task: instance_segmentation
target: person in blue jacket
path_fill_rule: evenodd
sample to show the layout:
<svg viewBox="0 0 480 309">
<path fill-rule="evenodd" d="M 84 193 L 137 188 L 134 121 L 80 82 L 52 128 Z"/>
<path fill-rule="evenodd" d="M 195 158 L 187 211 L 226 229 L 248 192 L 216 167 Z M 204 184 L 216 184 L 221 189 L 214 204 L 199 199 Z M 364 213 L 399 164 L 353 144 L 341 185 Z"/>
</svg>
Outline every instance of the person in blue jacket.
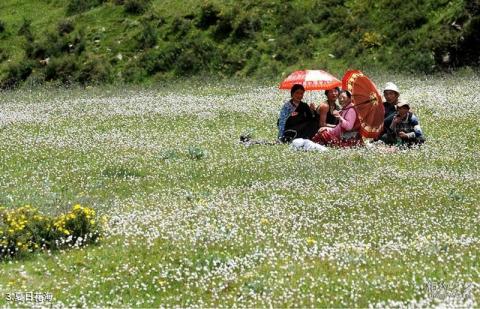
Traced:
<svg viewBox="0 0 480 309">
<path fill-rule="evenodd" d="M 386 133 L 382 135 L 381 140 L 387 144 L 403 146 L 410 146 L 424 143 L 425 139 L 421 128 L 417 116 L 410 112 L 410 105 L 405 101 L 401 101 L 396 104 L 396 112 L 394 112 L 390 126 L 386 129 Z"/>
</svg>

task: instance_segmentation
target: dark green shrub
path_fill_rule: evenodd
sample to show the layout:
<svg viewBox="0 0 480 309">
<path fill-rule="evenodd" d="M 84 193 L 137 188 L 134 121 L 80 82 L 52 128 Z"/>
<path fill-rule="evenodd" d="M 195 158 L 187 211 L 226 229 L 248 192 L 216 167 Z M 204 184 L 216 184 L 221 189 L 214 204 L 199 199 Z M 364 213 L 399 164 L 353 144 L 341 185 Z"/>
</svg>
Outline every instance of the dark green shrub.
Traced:
<svg viewBox="0 0 480 309">
<path fill-rule="evenodd" d="M 34 41 L 27 41 L 24 49 L 28 58 L 41 60 L 52 57 L 59 57 L 63 55 L 70 54 L 79 55 L 83 53 L 86 47 L 86 44 L 84 36 L 82 32 L 76 32 L 68 35 L 53 31 L 51 32 L 47 32 L 40 40 Z"/>
<path fill-rule="evenodd" d="M 107 0 L 69 0 L 68 5 L 67 3 L 66 11 L 67 15 L 72 15 L 81 13 L 89 10 L 100 5 L 106 1 Z"/>
<path fill-rule="evenodd" d="M 33 42 L 27 42 L 25 49 L 26 53 L 29 58 L 36 59 L 44 59 L 48 57 L 57 57 L 61 55 L 69 52 L 70 48 L 69 44 L 71 44 L 69 38 L 61 35 L 56 32 L 47 32 L 45 36 L 41 40 Z"/>
<path fill-rule="evenodd" d="M 98 57 L 92 57 L 87 60 L 81 67 L 76 78 L 76 81 L 83 85 L 90 84 L 95 84 L 106 83 L 111 81 L 111 65 L 106 61 Z"/>
<path fill-rule="evenodd" d="M 46 81 L 50 81 L 55 80 L 59 81 L 64 84 L 69 84 L 74 81 L 74 77 L 79 67 L 76 62 L 76 58 L 72 56 L 66 56 L 64 57 L 52 58 L 49 62 L 45 69 L 45 77 Z"/>
<path fill-rule="evenodd" d="M 172 69 L 176 61 L 179 50 L 176 44 L 169 44 L 157 49 L 151 49 L 145 52 L 139 57 L 138 62 L 138 66 L 142 68 L 146 71 L 148 75 L 153 75 L 158 72 L 164 72 L 168 71 Z"/>
<path fill-rule="evenodd" d="M 58 23 L 57 28 L 59 34 L 64 35 L 71 33 L 74 29 L 74 25 L 72 20 L 68 19 L 64 19 L 66 20 L 62 20 Z"/>
<path fill-rule="evenodd" d="M 455 65 L 460 66 L 470 65 L 475 66 L 480 66 L 480 31 L 477 29 L 480 29 L 480 4 L 478 4 L 477 13 L 478 15 L 471 20 L 465 29 L 464 40 L 461 40 L 460 43 L 452 53 L 455 55 Z"/>
<path fill-rule="evenodd" d="M 137 42 L 137 47 L 140 49 L 144 49 L 151 48 L 155 46 L 157 42 L 157 32 L 155 28 L 149 23 L 148 22 L 144 22 L 141 30 L 137 35 L 135 38 Z"/>
<path fill-rule="evenodd" d="M 32 72 L 25 80 L 22 85 L 23 87 L 24 85 L 27 89 L 31 88 L 34 88 L 43 85 L 45 82 L 45 76 L 43 70 L 35 69 L 37 70 L 33 71 Z"/>
<path fill-rule="evenodd" d="M 145 23 L 146 22 L 150 23 L 151 26 L 155 28 L 159 28 L 165 24 L 166 22 L 165 18 L 158 15 L 154 12 L 148 11 L 150 12 L 147 12 L 142 16 L 141 21 Z"/>
<path fill-rule="evenodd" d="M 165 32 L 164 38 L 173 41 L 178 40 L 182 38 L 195 29 L 194 25 L 191 20 L 180 17 L 175 17 L 177 18 L 174 18 Z"/>
<path fill-rule="evenodd" d="M 20 35 L 24 36 L 27 40 L 28 41 L 33 41 L 34 39 L 33 34 L 31 28 L 31 20 L 23 18 L 22 23 L 18 31 L 18 35 Z"/>
<path fill-rule="evenodd" d="M 256 32 L 260 30 L 261 26 L 261 21 L 259 15 L 254 12 L 247 14 L 239 14 L 235 20 L 232 31 L 232 37 L 237 40 L 247 39 L 248 38 L 252 38 Z"/>
<path fill-rule="evenodd" d="M 298 45 L 295 44 L 291 36 L 284 36 L 277 39 L 277 43 L 271 57 L 276 60 L 288 65 L 294 64 L 298 60 L 301 53 L 302 52 Z"/>
<path fill-rule="evenodd" d="M 65 37 L 62 36 L 57 33 L 53 32 L 47 32 L 46 37 L 44 43 L 47 49 L 47 56 L 55 56 L 60 55 L 69 51 L 69 38 Z"/>
<path fill-rule="evenodd" d="M 241 70 L 241 75 L 248 76 L 253 75 L 253 74 L 257 69 L 260 62 L 261 54 L 258 50 L 251 47 L 250 47 L 246 49 L 245 54 L 245 61 L 241 69 L 237 70 L 236 69 L 238 75 L 239 74 L 238 70 Z"/>
<path fill-rule="evenodd" d="M 33 62 L 25 60 L 18 63 L 10 64 L 7 68 L 6 72 L 6 76 L 0 83 L 0 89 L 11 89 L 16 87 L 28 77 L 32 73 L 33 67 Z"/>
<path fill-rule="evenodd" d="M 85 37 L 82 31 L 78 32 L 77 32 L 70 36 L 70 41 L 69 39 L 70 44 L 68 45 L 70 53 L 78 55 L 82 54 L 85 51 L 86 47 L 86 42 Z"/>
<path fill-rule="evenodd" d="M 0 48 L 0 63 L 8 59 L 9 58 L 9 54 L 8 51 L 2 48 Z"/>
<path fill-rule="evenodd" d="M 275 15 L 279 17 L 277 27 L 278 31 L 283 34 L 289 34 L 297 27 L 304 24 L 311 22 L 308 17 L 305 13 L 303 9 L 297 5 L 295 5 L 291 2 L 286 2 L 281 1 L 277 3 Z"/>
<path fill-rule="evenodd" d="M 215 71 L 217 64 L 222 63 L 222 55 L 216 44 L 204 34 L 194 32 L 184 38 L 178 50 L 178 55 L 174 65 L 175 72 L 180 75 L 189 75 L 201 72 L 211 71 Z"/>
<path fill-rule="evenodd" d="M 150 5 L 150 0 L 125 0 L 124 5 L 125 12 L 131 14 L 142 14 L 147 11 Z"/>
<path fill-rule="evenodd" d="M 212 3 L 204 3 L 200 8 L 200 12 L 198 16 L 197 27 L 204 30 L 209 28 L 211 26 L 215 25 L 220 18 L 219 16 L 220 14 L 220 10 Z"/>
<path fill-rule="evenodd" d="M 312 9 L 308 12 L 306 12 L 310 17 L 312 22 L 316 24 L 321 24 L 324 26 L 332 27 L 332 29 L 338 28 L 340 25 L 344 24 L 344 16 L 347 11 L 345 7 L 345 0 L 316 0 L 313 5 Z"/>
<path fill-rule="evenodd" d="M 234 20 L 234 14 L 232 10 L 224 12 L 221 13 L 223 13 L 220 17 L 216 25 L 213 29 L 213 33 L 214 37 L 217 41 L 222 41 L 229 37 L 231 33 L 234 29 L 234 25 L 232 24 Z"/>
<path fill-rule="evenodd" d="M 134 62 L 130 62 L 130 64 L 125 67 L 126 68 L 121 71 L 121 76 L 120 76 L 125 82 L 130 83 L 137 83 L 143 81 L 149 76 L 145 69 L 138 65 L 138 63 Z"/>
<path fill-rule="evenodd" d="M 404 55 L 400 54 L 400 60 L 396 64 L 396 65 L 392 63 L 392 66 L 396 66 L 396 69 L 406 71 L 413 72 L 417 72 L 432 73 L 435 69 L 436 64 L 434 56 L 432 50 L 416 50 L 412 49 L 409 53 L 407 50 L 402 51 Z"/>
<path fill-rule="evenodd" d="M 211 63 L 210 69 L 213 71 L 217 71 L 231 75 L 243 69 L 247 61 L 252 59 L 252 52 L 253 48 L 249 47 L 248 44 L 239 46 L 239 48 L 234 47 L 226 48 L 222 49 L 220 56 L 221 61 L 215 64 Z"/>
<path fill-rule="evenodd" d="M 6 29 L 5 23 L 1 20 L 0 21 L 0 33 L 3 33 Z"/>
</svg>

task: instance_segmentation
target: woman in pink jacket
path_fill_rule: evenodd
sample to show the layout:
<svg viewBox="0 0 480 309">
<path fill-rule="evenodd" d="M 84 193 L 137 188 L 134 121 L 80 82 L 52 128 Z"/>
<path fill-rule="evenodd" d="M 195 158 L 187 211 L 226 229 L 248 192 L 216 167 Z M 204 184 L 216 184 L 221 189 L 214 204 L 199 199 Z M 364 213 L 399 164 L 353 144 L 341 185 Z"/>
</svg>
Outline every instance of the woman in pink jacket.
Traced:
<svg viewBox="0 0 480 309">
<path fill-rule="evenodd" d="M 342 111 L 335 111 L 332 113 L 339 121 L 337 125 L 333 128 L 325 127 L 321 127 L 316 135 L 311 139 L 315 142 L 325 145 L 344 147 L 356 146 L 362 144 L 362 140 L 360 134 L 359 135 L 360 124 L 356 110 L 351 101 L 351 92 L 343 90 L 339 96 L 339 101 L 342 107 Z"/>
</svg>

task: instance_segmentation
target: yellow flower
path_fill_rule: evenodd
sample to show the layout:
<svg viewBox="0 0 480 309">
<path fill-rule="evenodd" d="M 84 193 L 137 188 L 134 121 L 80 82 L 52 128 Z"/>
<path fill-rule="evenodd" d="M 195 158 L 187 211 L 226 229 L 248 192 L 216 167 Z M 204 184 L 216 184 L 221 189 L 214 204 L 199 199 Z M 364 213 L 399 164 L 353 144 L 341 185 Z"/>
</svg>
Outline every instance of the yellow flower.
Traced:
<svg viewBox="0 0 480 309">
<path fill-rule="evenodd" d="M 84 209 L 83 208 L 80 204 L 77 204 L 73 206 L 73 210 L 75 211 L 80 210 Z"/>
<path fill-rule="evenodd" d="M 312 237 L 308 237 L 306 241 L 308 245 L 312 246 L 313 245 L 317 243 L 317 241 L 313 238 Z"/>
<path fill-rule="evenodd" d="M 265 225 L 269 224 L 269 220 L 265 218 L 262 218 L 260 222 L 262 225 Z"/>
</svg>

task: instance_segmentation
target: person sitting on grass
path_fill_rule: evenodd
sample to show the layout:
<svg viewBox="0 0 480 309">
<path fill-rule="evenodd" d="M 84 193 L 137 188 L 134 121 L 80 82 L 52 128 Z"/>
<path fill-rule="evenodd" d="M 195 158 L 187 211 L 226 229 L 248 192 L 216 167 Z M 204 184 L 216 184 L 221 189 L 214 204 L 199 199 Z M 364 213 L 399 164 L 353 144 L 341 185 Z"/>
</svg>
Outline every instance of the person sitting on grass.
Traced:
<svg viewBox="0 0 480 309">
<path fill-rule="evenodd" d="M 317 143 L 325 145 L 344 147 L 358 146 L 362 144 L 362 140 L 359 133 L 360 123 L 357 113 L 353 105 L 350 92 L 345 90 L 339 94 L 339 100 L 342 107 L 341 111 L 335 111 L 331 114 L 338 119 L 338 123 L 334 128 L 326 127 L 321 127 L 312 140 Z"/>
<path fill-rule="evenodd" d="M 309 106 L 309 105 L 302 101 L 305 90 L 303 86 L 299 84 L 295 84 L 291 89 L 291 98 L 285 102 L 280 112 L 280 115 L 277 123 L 278 129 L 278 139 L 282 142 L 290 142 L 295 138 L 300 138 L 311 139 L 318 129 L 318 116 L 314 110 L 314 105 Z"/>
<path fill-rule="evenodd" d="M 404 101 L 396 104 L 396 111 L 393 116 L 390 126 L 386 129 L 386 133 L 382 135 L 381 140 L 388 145 L 409 146 L 426 142 L 418 120 L 418 119 L 414 114 L 410 112 L 410 105 Z"/>
<path fill-rule="evenodd" d="M 333 115 L 334 111 L 339 111 L 340 109 L 336 102 L 340 92 L 340 89 L 337 87 L 329 90 L 325 90 L 325 94 L 327 98 L 327 101 L 320 103 L 316 111 L 319 116 L 319 127 L 335 127 L 338 123 L 338 118 Z"/>
<path fill-rule="evenodd" d="M 391 124 L 393 118 L 396 111 L 396 106 L 399 101 L 400 92 L 398 87 L 392 82 L 387 82 L 385 86 L 384 91 L 385 102 L 383 102 L 385 114 L 384 112 L 384 128 L 382 134 L 386 133 L 387 128 L 389 128 Z"/>
</svg>

